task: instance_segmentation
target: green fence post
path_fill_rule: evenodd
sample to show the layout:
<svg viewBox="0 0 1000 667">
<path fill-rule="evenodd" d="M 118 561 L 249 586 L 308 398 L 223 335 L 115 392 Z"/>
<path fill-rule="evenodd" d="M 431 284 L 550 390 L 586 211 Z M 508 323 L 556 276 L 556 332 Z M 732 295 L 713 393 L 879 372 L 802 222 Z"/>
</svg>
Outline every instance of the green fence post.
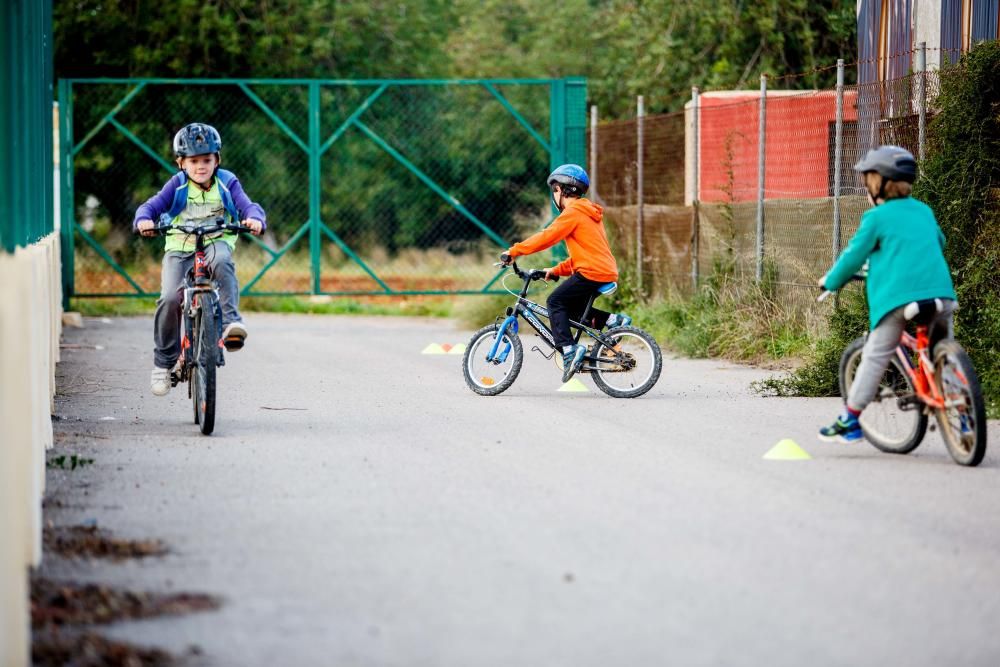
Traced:
<svg viewBox="0 0 1000 667">
<path fill-rule="evenodd" d="M 309 85 L 309 206 L 310 213 L 309 220 L 310 227 L 309 236 L 311 269 L 313 281 L 313 293 L 318 295 L 321 291 L 321 257 L 320 180 L 320 84 L 313 80 Z"/>
<path fill-rule="evenodd" d="M 74 204 L 75 197 L 73 184 L 74 160 L 72 82 L 61 79 L 58 84 L 59 96 L 60 168 L 60 239 L 62 266 L 63 308 L 67 310 L 75 288 L 74 278 L 75 272 L 75 227 Z"/>
<path fill-rule="evenodd" d="M 586 159 L 585 133 L 587 120 L 586 107 L 586 79 L 581 77 L 572 77 L 552 81 L 550 92 L 550 171 L 563 163 L 585 164 Z M 553 258 L 557 261 L 563 261 L 568 255 L 564 244 L 560 243 L 553 248 Z M 553 216 L 559 215 L 553 204 L 551 208 Z"/>
</svg>

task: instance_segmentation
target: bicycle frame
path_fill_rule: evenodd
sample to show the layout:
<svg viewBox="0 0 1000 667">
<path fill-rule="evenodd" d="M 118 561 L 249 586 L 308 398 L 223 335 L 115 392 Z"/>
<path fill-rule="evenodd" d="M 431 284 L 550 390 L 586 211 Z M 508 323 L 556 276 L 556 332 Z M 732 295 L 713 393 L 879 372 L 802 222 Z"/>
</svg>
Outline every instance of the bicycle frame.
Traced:
<svg viewBox="0 0 1000 667">
<path fill-rule="evenodd" d="M 935 370 L 929 355 L 929 346 L 928 325 L 917 325 L 915 336 L 905 331 L 902 334 L 900 344 L 896 350 L 896 354 L 911 380 L 915 389 L 917 398 L 929 408 L 939 410 L 949 406 L 944 397 L 940 392 L 935 381 Z M 915 367 L 912 359 L 915 353 L 917 360 Z"/>
<path fill-rule="evenodd" d="M 549 318 L 548 309 L 530 300 L 526 296 L 531 281 L 530 277 L 524 279 L 524 285 L 514 306 L 507 308 L 507 314 L 498 331 L 496 338 L 486 358 L 490 362 L 503 363 L 511 350 L 509 342 L 501 352 L 500 345 L 506 332 L 511 329 L 514 334 L 518 334 L 518 316 L 523 317 L 554 353 L 558 352 L 551 328 L 538 319 L 537 315 Z M 596 341 L 600 342 L 610 349 L 614 347 L 614 342 L 608 339 L 598 331 L 570 318 L 570 328 L 576 330 L 574 341 L 577 345 L 584 333 Z M 588 315 L 596 296 L 592 296 L 584 310 L 583 319 Z M 584 361 L 595 363 L 601 361 L 588 353 L 584 357 Z M 595 370 L 597 367 L 593 365 L 583 365 L 581 371 Z M 543 356 L 550 359 L 552 355 L 546 355 L 542 352 Z"/>
</svg>

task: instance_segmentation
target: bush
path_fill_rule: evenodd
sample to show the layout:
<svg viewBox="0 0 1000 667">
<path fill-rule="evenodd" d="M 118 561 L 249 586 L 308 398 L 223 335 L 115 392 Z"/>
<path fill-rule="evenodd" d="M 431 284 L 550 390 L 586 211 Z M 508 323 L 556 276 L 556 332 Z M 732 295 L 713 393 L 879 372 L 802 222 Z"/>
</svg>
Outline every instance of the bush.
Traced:
<svg viewBox="0 0 1000 667">
<path fill-rule="evenodd" d="M 946 256 L 952 271 L 959 303 L 956 319 L 956 336 L 972 357 L 982 384 L 991 417 L 1000 414 L 1000 257 L 1000 41 L 982 43 L 964 56 L 958 66 L 941 73 L 941 93 L 937 101 L 939 111 L 929 125 L 927 154 L 922 176 L 917 182 L 914 194 L 932 207 L 948 241 Z"/>
</svg>

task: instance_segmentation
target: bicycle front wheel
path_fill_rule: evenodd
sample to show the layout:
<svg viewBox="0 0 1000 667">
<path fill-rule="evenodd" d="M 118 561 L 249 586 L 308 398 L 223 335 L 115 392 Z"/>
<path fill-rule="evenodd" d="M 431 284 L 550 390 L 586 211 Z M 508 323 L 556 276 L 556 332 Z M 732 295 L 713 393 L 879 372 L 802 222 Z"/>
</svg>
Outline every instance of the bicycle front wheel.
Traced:
<svg viewBox="0 0 1000 667">
<path fill-rule="evenodd" d="M 196 420 L 203 434 L 208 435 L 214 431 L 216 404 L 216 373 L 218 364 L 219 340 L 215 317 L 214 299 L 203 295 L 196 316 L 194 329 L 195 339 L 192 343 L 194 366 L 192 370 L 192 395 Z"/>
<path fill-rule="evenodd" d="M 618 327 L 604 335 L 613 343 L 609 346 L 597 341 L 591 349 L 592 356 L 597 359 L 591 372 L 594 382 L 601 391 L 610 396 L 617 398 L 635 398 L 648 392 L 657 382 L 662 370 L 662 353 L 654 338 L 643 330 L 633 327 Z"/>
<path fill-rule="evenodd" d="M 523 361 L 523 349 L 518 335 L 509 330 L 505 331 L 496 347 L 496 354 L 493 360 L 486 359 L 496 343 L 499 332 L 499 325 L 493 324 L 482 328 L 473 335 L 466 349 L 463 360 L 463 372 L 466 383 L 474 393 L 486 396 L 498 395 L 511 386 L 519 374 Z"/>
<path fill-rule="evenodd" d="M 904 454 L 912 452 L 921 442 L 927 429 L 927 418 L 922 409 L 923 405 L 918 403 L 906 411 L 899 408 L 898 399 L 915 396 L 915 390 L 910 379 L 897 358 L 893 357 L 881 380 L 877 393 L 872 401 L 861 414 L 859 421 L 866 439 L 879 450 L 887 453 Z M 860 336 L 848 345 L 841 357 L 839 377 L 841 396 L 846 400 L 861 361 L 865 338 Z"/>
<path fill-rule="evenodd" d="M 984 459 L 987 443 L 987 425 L 984 402 L 980 384 L 971 360 L 961 346 L 955 340 L 942 340 L 934 347 L 934 361 L 936 381 L 946 406 L 936 411 L 936 417 L 944 442 L 952 458 L 961 465 L 976 466 Z"/>
</svg>

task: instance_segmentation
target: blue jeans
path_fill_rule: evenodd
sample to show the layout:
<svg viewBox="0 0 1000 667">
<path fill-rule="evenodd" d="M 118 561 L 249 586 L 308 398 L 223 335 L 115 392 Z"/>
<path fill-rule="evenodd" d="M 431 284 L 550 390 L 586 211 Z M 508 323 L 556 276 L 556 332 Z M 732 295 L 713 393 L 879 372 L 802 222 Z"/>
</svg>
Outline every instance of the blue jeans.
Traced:
<svg viewBox="0 0 1000 667">
<path fill-rule="evenodd" d="M 194 253 L 169 252 L 163 257 L 161 279 L 161 295 L 157 302 L 154 318 L 154 367 L 171 369 L 180 355 L 180 330 L 183 295 L 181 288 L 185 277 L 194 265 Z M 210 244 L 206 249 L 205 254 L 209 272 L 216 284 L 222 313 L 222 326 L 242 319 L 238 311 L 239 287 L 231 249 L 227 243 L 221 241 Z"/>
</svg>

